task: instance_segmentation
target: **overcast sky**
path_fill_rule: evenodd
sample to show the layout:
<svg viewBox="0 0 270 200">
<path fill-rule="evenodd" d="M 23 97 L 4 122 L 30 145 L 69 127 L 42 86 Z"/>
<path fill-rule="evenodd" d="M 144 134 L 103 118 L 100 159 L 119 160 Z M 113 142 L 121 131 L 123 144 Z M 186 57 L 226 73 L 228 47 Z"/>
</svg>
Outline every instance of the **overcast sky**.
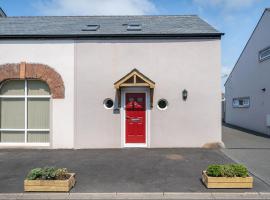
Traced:
<svg viewBox="0 0 270 200">
<path fill-rule="evenodd" d="M 242 50 L 263 12 L 266 7 L 270 7 L 270 0 L 0 0 L 0 6 L 10 16 L 50 15 L 154 15 L 197 14 L 220 31 L 225 33 L 222 39 L 222 77 L 230 72 L 238 58 Z M 221 85 L 223 85 L 227 77 L 224 77 Z"/>
</svg>

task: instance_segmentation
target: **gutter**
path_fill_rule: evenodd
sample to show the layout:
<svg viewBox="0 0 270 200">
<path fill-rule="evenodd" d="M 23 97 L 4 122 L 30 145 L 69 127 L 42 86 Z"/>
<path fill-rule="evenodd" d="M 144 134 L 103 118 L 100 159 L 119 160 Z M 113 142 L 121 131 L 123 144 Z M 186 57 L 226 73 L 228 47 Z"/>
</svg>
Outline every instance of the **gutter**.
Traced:
<svg viewBox="0 0 270 200">
<path fill-rule="evenodd" d="M 93 34 L 89 35 L 85 34 L 67 35 L 36 35 L 32 34 L 24 35 L 0 35 L 0 40 L 7 39 L 189 39 L 193 38 L 200 39 L 206 39 L 204 38 L 211 39 L 220 39 L 223 34 L 224 36 L 224 33 L 196 33 L 192 34 L 103 34 L 105 35 L 97 34 Z"/>
</svg>

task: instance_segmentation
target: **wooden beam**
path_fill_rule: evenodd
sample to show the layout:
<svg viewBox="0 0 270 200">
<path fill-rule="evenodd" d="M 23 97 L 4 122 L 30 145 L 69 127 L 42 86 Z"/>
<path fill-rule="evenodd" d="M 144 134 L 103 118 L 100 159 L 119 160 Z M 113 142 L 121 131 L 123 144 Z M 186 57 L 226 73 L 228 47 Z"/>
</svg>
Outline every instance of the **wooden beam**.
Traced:
<svg viewBox="0 0 270 200">
<path fill-rule="evenodd" d="M 121 88 L 119 87 L 138 86 L 147 86 L 151 88 L 154 88 L 156 84 L 137 70 L 135 69 L 121 79 L 115 83 L 114 82 L 114 87 L 117 89 Z M 146 83 L 137 83 L 136 78 L 137 80 L 137 76 L 138 77 L 144 81 Z M 129 78 L 133 78 L 133 83 L 125 83 Z"/>
<path fill-rule="evenodd" d="M 150 107 L 153 108 L 153 103 L 154 89 L 152 88 L 150 88 Z"/>
<path fill-rule="evenodd" d="M 118 107 L 119 109 L 121 106 L 121 88 L 120 88 L 116 90 L 117 95 Z"/>
<path fill-rule="evenodd" d="M 135 83 L 137 84 L 131 83 L 125 83 L 120 85 L 122 86 L 120 87 L 134 87 L 147 86 L 149 87 L 149 84 L 145 83 Z"/>
</svg>

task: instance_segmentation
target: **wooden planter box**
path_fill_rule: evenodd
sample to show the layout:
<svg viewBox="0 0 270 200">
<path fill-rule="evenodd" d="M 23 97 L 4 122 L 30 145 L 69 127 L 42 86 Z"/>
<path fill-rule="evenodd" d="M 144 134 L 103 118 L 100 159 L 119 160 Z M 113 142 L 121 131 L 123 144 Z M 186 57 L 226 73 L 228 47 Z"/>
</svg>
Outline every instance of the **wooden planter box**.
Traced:
<svg viewBox="0 0 270 200">
<path fill-rule="evenodd" d="M 249 177 L 251 176 L 245 178 L 239 177 L 209 177 L 206 173 L 206 171 L 203 171 L 202 174 L 202 180 L 206 187 L 209 188 L 252 188 L 253 186 L 253 177 Z"/>
<path fill-rule="evenodd" d="M 29 192 L 68 192 L 75 184 L 75 173 L 68 173 L 71 175 L 69 179 L 65 180 L 24 180 L 24 191 Z"/>
</svg>

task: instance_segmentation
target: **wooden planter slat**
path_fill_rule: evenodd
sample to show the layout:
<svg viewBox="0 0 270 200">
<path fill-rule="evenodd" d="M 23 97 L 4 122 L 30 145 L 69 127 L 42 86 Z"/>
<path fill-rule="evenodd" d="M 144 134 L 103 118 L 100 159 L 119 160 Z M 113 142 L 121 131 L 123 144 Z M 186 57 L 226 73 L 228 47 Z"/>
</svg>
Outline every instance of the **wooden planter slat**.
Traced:
<svg viewBox="0 0 270 200">
<path fill-rule="evenodd" d="M 203 171 L 202 176 L 202 180 L 204 184 L 205 184 L 207 188 L 252 188 L 253 186 L 253 177 L 244 177 L 246 178 L 238 177 L 209 177 L 206 173 L 206 171 Z"/>
<path fill-rule="evenodd" d="M 48 191 L 55 192 L 57 191 L 62 192 L 68 192 L 75 184 L 75 173 L 68 173 L 70 174 L 70 178 L 66 180 L 24 180 L 24 191 L 28 192 L 33 191 L 42 192 L 50 192 Z"/>
</svg>

